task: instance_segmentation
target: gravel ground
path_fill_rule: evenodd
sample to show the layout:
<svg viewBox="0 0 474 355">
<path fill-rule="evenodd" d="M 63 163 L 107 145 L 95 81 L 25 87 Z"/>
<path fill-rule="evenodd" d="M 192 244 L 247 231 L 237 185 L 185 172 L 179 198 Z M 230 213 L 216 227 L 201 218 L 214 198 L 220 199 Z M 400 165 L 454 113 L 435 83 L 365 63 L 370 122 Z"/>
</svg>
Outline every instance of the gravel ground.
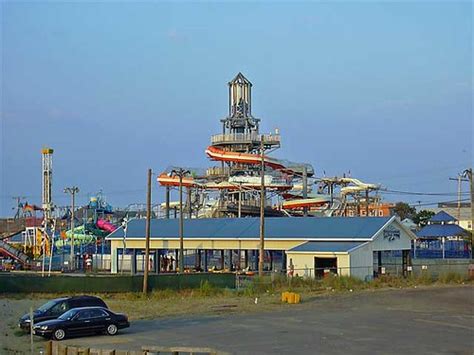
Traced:
<svg viewBox="0 0 474 355">
<path fill-rule="evenodd" d="M 251 317 L 247 310 L 244 315 L 231 307 L 227 312 L 225 308 L 213 315 L 192 315 L 168 316 L 132 321 L 132 327 L 113 337 L 104 336 L 82 337 L 65 340 L 66 344 L 122 349 L 140 349 L 141 345 L 181 346 L 194 346 L 211 347 L 231 353 L 254 354 L 314 353 L 331 354 L 353 353 L 358 354 L 378 353 L 391 354 L 449 354 L 472 354 L 474 349 L 474 286 L 468 285 L 369 291 L 320 296 L 298 305 L 276 305 L 272 308 L 255 305 Z M 30 305 L 37 306 L 44 303 L 46 299 L 14 299 L 0 298 L 0 310 L 2 321 L 0 325 L 0 353 L 28 352 L 29 337 L 18 333 L 16 326 L 18 317 L 29 309 Z M 45 343 L 41 338 L 36 338 L 35 345 L 37 353 Z"/>
</svg>

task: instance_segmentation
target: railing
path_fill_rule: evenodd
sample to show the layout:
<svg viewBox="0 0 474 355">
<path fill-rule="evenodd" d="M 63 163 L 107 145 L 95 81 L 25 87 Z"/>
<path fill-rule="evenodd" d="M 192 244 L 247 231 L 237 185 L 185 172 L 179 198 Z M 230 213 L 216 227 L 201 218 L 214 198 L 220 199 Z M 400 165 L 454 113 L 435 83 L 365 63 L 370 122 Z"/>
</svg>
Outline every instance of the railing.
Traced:
<svg viewBox="0 0 474 355">
<path fill-rule="evenodd" d="M 230 170 L 229 167 L 211 167 L 207 169 L 206 174 L 208 176 L 219 176 L 228 175 L 230 174 Z"/>
<path fill-rule="evenodd" d="M 234 134 L 219 134 L 211 136 L 211 144 L 232 143 L 236 144 L 241 143 L 241 144 L 250 143 L 261 143 L 261 135 L 253 133 L 247 134 L 249 133 L 236 133 Z M 280 144 L 280 135 L 274 135 L 271 134 L 267 135 L 263 135 L 264 144 Z"/>
</svg>

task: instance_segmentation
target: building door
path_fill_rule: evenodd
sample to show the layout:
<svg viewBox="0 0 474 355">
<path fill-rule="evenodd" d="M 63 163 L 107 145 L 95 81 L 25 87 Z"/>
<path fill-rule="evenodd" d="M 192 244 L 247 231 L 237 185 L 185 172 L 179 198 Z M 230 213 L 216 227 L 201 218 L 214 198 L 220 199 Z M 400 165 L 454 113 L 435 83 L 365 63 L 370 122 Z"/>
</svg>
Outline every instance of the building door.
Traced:
<svg viewBox="0 0 474 355">
<path fill-rule="evenodd" d="M 337 258 L 325 258 L 316 257 L 314 258 L 315 276 L 316 278 L 320 278 L 324 277 L 325 274 L 332 273 L 337 274 Z"/>
</svg>

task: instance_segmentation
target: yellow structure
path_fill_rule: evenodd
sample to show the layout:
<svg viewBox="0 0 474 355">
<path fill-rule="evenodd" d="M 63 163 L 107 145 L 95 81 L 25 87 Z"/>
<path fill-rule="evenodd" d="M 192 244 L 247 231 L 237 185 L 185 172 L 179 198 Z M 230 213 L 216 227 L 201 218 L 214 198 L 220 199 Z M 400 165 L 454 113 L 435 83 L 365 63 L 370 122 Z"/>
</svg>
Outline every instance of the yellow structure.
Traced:
<svg viewBox="0 0 474 355">
<path fill-rule="evenodd" d="M 402 251 L 404 268 L 408 263 L 407 256 L 415 235 L 405 227 L 394 217 L 337 217 L 317 218 L 267 218 L 265 225 L 265 265 L 267 270 L 288 272 L 294 276 L 321 277 L 327 272 L 355 276 L 363 279 L 372 276 L 374 272 L 374 254 L 380 265 L 380 253 L 384 251 Z M 221 269 L 224 269 L 224 253 L 228 254 L 228 269 L 251 268 L 256 265 L 249 259 L 256 260 L 259 247 L 259 218 L 215 218 L 213 219 L 186 219 L 184 225 L 184 250 L 194 252 L 196 262 L 194 266 L 202 270 L 207 270 L 209 266 L 208 256 L 222 255 Z M 131 271 L 139 271 L 137 264 L 137 257 L 143 261 L 142 253 L 145 247 L 145 219 L 137 219 L 129 222 L 126 229 L 120 228 L 106 238 L 111 241 L 112 273 L 118 273 L 125 249 L 128 258 L 131 254 Z M 160 259 L 165 255 L 177 256 L 180 243 L 178 235 L 178 219 L 152 219 L 150 247 L 155 271 L 160 271 Z M 272 262 L 278 258 L 278 263 Z"/>
</svg>

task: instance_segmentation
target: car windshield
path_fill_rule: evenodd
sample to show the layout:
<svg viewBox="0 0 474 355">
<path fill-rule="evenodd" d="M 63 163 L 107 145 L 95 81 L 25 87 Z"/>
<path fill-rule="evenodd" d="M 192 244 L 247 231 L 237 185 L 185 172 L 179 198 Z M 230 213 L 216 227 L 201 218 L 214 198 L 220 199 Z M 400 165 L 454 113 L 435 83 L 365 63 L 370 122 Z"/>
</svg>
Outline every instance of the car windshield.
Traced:
<svg viewBox="0 0 474 355">
<path fill-rule="evenodd" d="M 38 312 L 39 311 L 43 313 L 47 311 L 55 305 L 56 305 L 57 301 L 58 300 L 53 300 L 51 301 L 50 301 L 38 308 Z"/>
<path fill-rule="evenodd" d="M 78 311 L 78 310 L 73 309 L 71 310 L 66 312 L 60 316 L 59 315 L 58 319 L 65 320 L 70 320 L 75 316 Z"/>
</svg>

